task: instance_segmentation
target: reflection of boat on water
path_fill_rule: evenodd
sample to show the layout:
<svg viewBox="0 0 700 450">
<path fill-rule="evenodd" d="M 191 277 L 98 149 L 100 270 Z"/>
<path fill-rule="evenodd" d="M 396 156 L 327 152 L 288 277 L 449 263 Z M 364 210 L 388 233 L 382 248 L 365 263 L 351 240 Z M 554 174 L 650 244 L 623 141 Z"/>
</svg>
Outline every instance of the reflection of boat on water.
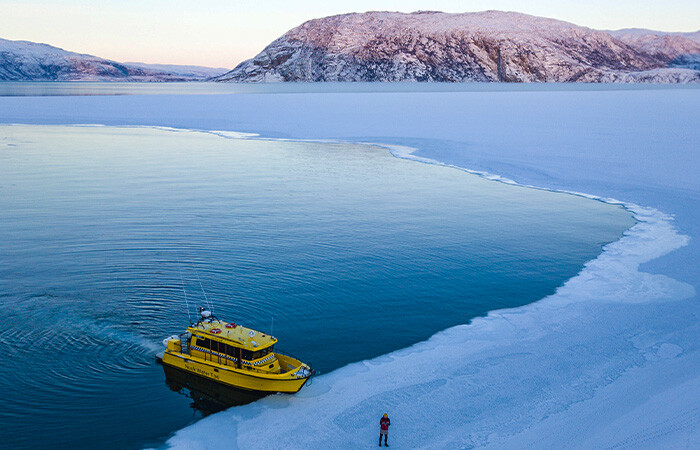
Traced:
<svg viewBox="0 0 700 450">
<path fill-rule="evenodd" d="M 251 391 L 246 391 L 226 386 L 222 384 L 194 374 L 180 370 L 164 364 L 163 367 L 168 387 L 173 391 L 185 394 L 192 399 L 192 407 L 206 415 L 218 412 L 233 406 L 243 405 L 259 399 L 268 394 Z"/>
<path fill-rule="evenodd" d="M 203 308 L 200 310 L 201 318 L 197 323 L 188 327 L 186 332 L 164 340 L 165 352 L 159 356 L 164 366 L 169 366 L 230 387 L 261 393 L 295 393 L 306 383 L 313 373 L 310 366 L 293 357 L 274 350 L 277 338 L 234 323 L 224 322 L 214 317 L 211 312 Z"/>
</svg>

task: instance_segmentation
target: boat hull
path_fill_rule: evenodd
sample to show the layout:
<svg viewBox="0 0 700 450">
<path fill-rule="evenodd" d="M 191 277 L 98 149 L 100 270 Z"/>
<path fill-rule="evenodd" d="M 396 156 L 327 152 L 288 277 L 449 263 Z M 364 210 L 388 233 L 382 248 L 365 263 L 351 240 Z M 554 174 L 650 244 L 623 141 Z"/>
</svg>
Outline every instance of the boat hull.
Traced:
<svg viewBox="0 0 700 450">
<path fill-rule="evenodd" d="M 182 353 L 167 351 L 163 355 L 161 360 L 164 365 L 170 366 L 234 388 L 265 393 L 297 393 L 304 385 L 309 377 L 298 378 L 288 374 L 261 374 L 244 368 L 240 369 L 230 366 L 221 365 L 214 362 L 206 361 Z"/>
<path fill-rule="evenodd" d="M 184 371 L 168 365 L 162 365 L 168 387 L 173 391 L 181 393 L 192 399 L 191 406 L 206 415 L 222 411 L 233 406 L 245 405 L 270 395 L 269 393 L 238 389 L 193 373 Z"/>
</svg>

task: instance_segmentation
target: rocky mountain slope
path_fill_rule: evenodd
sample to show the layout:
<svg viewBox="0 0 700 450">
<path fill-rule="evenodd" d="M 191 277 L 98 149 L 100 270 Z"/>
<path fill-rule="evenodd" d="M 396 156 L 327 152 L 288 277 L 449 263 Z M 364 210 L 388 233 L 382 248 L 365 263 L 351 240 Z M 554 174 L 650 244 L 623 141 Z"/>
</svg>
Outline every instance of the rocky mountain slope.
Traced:
<svg viewBox="0 0 700 450">
<path fill-rule="evenodd" d="M 700 43 L 684 36 L 668 36 L 655 39 L 619 36 L 556 20 L 509 12 L 489 11 L 476 13 L 452 14 L 437 12 L 420 12 L 408 14 L 391 12 L 372 12 L 334 16 L 308 21 L 277 39 L 254 58 L 240 64 L 233 70 L 216 79 L 222 81 L 439 81 L 454 82 L 477 81 L 534 82 L 700 82 L 700 72 L 690 64 L 700 52 Z"/>
<path fill-rule="evenodd" d="M 15 41 L 0 39 L 0 80 L 11 81 L 197 81 L 207 79 L 225 72 L 227 70 L 193 66 L 152 65 L 139 63 L 121 63 L 89 55 L 70 52 L 53 46 L 25 41 Z"/>
<path fill-rule="evenodd" d="M 647 53 L 662 58 L 670 58 L 669 66 L 674 67 L 683 67 L 696 70 L 700 70 L 700 31 L 692 33 L 667 33 L 649 30 L 639 29 L 622 29 L 624 30 L 609 31 L 608 33 L 620 40 Z"/>
</svg>

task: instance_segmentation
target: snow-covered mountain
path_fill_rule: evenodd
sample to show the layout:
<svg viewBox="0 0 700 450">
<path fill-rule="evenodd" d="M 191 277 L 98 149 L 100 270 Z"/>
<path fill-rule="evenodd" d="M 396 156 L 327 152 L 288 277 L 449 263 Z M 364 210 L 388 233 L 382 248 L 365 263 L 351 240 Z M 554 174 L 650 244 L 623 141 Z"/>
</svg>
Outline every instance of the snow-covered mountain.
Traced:
<svg viewBox="0 0 700 450">
<path fill-rule="evenodd" d="M 672 58 L 668 64 L 672 67 L 684 67 L 700 71 L 700 31 L 692 33 L 670 33 L 641 29 L 622 29 L 624 30 L 609 31 L 608 33 L 620 40 L 647 53 L 661 57 Z"/>
<path fill-rule="evenodd" d="M 658 36 L 676 36 L 691 40 L 697 43 L 700 43 L 700 31 L 690 32 L 666 32 L 647 29 L 635 28 L 626 28 L 628 29 L 610 30 L 605 30 L 607 32 L 615 37 L 628 41 L 633 39 L 651 35 Z"/>
<path fill-rule="evenodd" d="M 151 64 L 136 62 L 126 62 L 124 64 L 130 67 L 134 67 L 152 71 L 159 71 L 192 78 L 195 79 L 207 79 L 222 75 L 231 70 L 228 68 L 216 68 L 192 65 L 179 65 L 157 64 Z"/>
<path fill-rule="evenodd" d="M 438 12 L 418 12 L 409 14 L 393 12 L 372 12 L 347 14 L 311 20 L 291 30 L 273 42 L 254 58 L 240 64 L 233 70 L 216 79 L 222 81 L 453 81 L 566 82 L 700 82 L 700 71 L 693 69 L 694 55 L 700 54 L 700 43 L 685 36 L 665 36 L 655 39 L 619 36 L 557 20 L 510 12 L 488 11 L 475 13 L 453 14 Z"/>
<path fill-rule="evenodd" d="M 224 73 L 227 69 L 216 69 L 196 66 L 152 65 L 140 63 L 120 63 L 90 55 L 71 52 L 45 44 L 22 41 L 15 41 L 0 39 L 0 80 L 11 81 L 195 81 L 207 79 Z"/>
</svg>

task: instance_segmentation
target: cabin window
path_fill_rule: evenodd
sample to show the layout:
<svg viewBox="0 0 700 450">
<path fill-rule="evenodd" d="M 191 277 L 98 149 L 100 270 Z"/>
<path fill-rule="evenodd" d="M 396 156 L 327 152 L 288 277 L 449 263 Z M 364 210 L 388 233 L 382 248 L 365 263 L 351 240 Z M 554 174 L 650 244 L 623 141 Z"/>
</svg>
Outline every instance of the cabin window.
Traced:
<svg viewBox="0 0 700 450">
<path fill-rule="evenodd" d="M 241 359 L 249 361 L 260 359 L 270 354 L 273 350 L 273 346 L 271 346 L 261 350 L 253 352 L 248 350 L 236 348 L 237 347 L 213 340 L 204 338 L 197 338 L 196 345 L 199 347 L 207 349 L 233 357 L 238 358 L 237 352 L 240 351 Z"/>
<path fill-rule="evenodd" d="M 235 357 L 235 348 L 225 343 L 210 339 L 198 337 L 195 345 L 201 348 L 207 349 L 216 352 L 229 355 Z"/>
<path fill-rule="evenodd" d="M 210 349 L 211 344 L 211 340 L 205 338 L 197 337 L 195 345 L 202 348 L 209 349 Z"/>
<path fill-rule="evenodd" d="M 253 360 L 256 360 L 264 357 L 271 353 L 272 351 L 273 346 L 271 346 L 264 349 L 254 352 L 252 356 Z"/>
</svg>

